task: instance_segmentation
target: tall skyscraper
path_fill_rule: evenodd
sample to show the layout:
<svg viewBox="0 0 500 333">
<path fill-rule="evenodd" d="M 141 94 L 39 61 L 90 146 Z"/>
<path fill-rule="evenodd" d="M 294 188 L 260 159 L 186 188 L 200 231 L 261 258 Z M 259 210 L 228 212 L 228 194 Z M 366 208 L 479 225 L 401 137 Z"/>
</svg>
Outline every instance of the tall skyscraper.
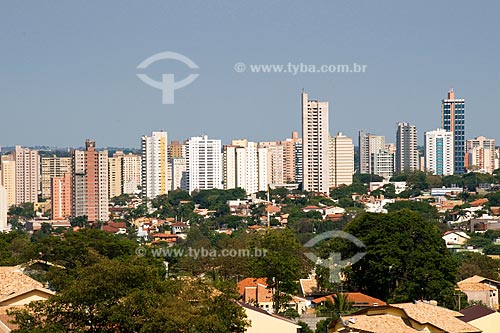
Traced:
<svg viewBox="0 0 500 333">
<path fill-rule="evenodd" d="M 29 202 L 34 203 L 38 202 L 38 193 L 40 182 L 39 183 L 40 168 L 40 164 L 38 151 L 20 147 L 21 146 L 16 146 L 14 154 L 14 158 L 16 163 L 16 205 Z"/>
<path fill-rule="evenodd" d="M 6 189 L 7 193 L 7 204 L 9 208 L 13 205 L 16 205 L 16 166 L 14 158 L 12 155 L 2 155 L 1 158 L 1 163 L 0 168 L 1 166 L 0 177 L 0 184 Z"/>
<path fill-rule="evenodd" d="M 426 171 L 436 175 L 453 175 L 455 165 L 454 160 L 453 147 L 454 133 L 442 129 L 438 129 L 434 131 L 425 132 L 425 159 Z"/>
<path fill-rule="evenodd" d="M 352 139 L 338 132 L 338 135 L 329 139 L 330 144 L 329 151 L 329 163 L 330 167 L 329 174 L 330 178 L 329 185 L 330 188 L 342 185 L 351 185 L 353 180 L 354 168 L 354 147 Z"/>
<path fill-rule="evenodd" d="M 417 171 L 419 168 L 419 155 L 417 147 L 417 131 L 416 126 L 403 122 L 397 123 L 396 140 L 396 173 L 404 173 Z"/>
<path fill-rule="evenodd" d="M 314 192 L 329 193 L 329 167 L 328 163 L 329 127 L 329 106 L 328 102 L 320 102 L 316 100 L 308 100 L 308 94 L 303 91 L 301 96 L 302 98 L 302 136 L 303 190 Z"/>
<path fill-rule="evenodd" d="M 85 143 L 86 151 L 74 150 L 72 153 L 72 210 L 71 215 L 74 217 L 83 216 L 87 216 L 89 222 L 104 221 L 109 221 L 108 192 L 108 151 L 96 151 L 95 142 L 87 139 Z"/>
<path fill-rule="evenodd" d="M 186 157 L 188 177 L 188 188 L 190 193 L 196 190 L 217 189 L 223 189 L 222 153 L 221 150 L 221 141 L 219 140 L 210 139 L 206 136 L 193 137 L 189 139 L 186 145 Z"/>
<path fill-rule="evenodd" d="M 379 136 L 368 133 L 361 130 L 359 133 L 359 167 L 358 172 L 361 174 L 368 174 L 372 173 L 373 168 L 371 164 L 372 160 L 372 154 L 378 153 L 386 149 L 385 140 L 385 136 Z"/>
<path fill-rule="evenodd" d="M 482 136 L 469 140 L 467 140 L 466 145 L 466 154 L 465 165 L 466 169 L 471 168 L 475 171 L 492 174 L 495 169 L 496 165 L 495 164 L 496 156 L 495 139 L 488 139 Z"/>
<path fill-rule="evenodd" d="M 7 216 L 8 210 L 7 195 L 7 191 L 1 184 L 0 187 L 0 232 L 3 232 L 7 230 L 7 222 L 8 224 Z"/>
<path fill-rule="evenodd" d="M 71 173 L 67 173 L 60 177 L 52 177 L 51 182 L 51 212 L 53 220 L 64 220 L 68 219 L 71 215 L 72 205 L 72 178 Z"/>
<path fill-rule="evenodd" d="M 465 108 L 465 99 L 456 99 L 452 88 L 448 93 L 447 99 L 442 99 L 442 128 L 453 133 L 454 147 L 454 173 L 461 174 L 465 173 Z"/>
<path fill-rule="evenodd" d="M 151 136 L 143 136 L 141 141 L 142 151 L 142 187 L 143 197 L 152 199 L 159 195 L 167 194 L 170 187 L 168 183 L 168 149 L 167 132 L 153 132 Z"/>
<path fill-rule="evenodd" d="M 41 167 L 42 199 L 49 199 L 51 196 L 51 179 L 54 177 L 61 177 L 67 173 L 71 173 L 71 157 L 59 157 L 55 156 L 49 157 L 41 157 Z"/>
</svg>

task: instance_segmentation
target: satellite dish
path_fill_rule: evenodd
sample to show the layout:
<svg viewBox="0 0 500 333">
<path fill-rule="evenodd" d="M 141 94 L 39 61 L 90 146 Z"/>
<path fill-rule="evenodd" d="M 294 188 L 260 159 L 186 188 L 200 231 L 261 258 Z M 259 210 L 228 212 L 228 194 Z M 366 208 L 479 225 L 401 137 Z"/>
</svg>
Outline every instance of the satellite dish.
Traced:
<svg viewBox="0 0 500 333">
<path fill-rule="evenodd" d="M 356 319 L 352 317 L 350 319 L 349 317 L 349 322 L 353 324 L 357 323 L 356 322 Z"/>
<path fill-rule="evenodd" d="M 349 321 L 348 320 L 344 320 L 343 322 L 343 326 L 347 326 L 346 327 L 349 325 Z"/>
</svg>

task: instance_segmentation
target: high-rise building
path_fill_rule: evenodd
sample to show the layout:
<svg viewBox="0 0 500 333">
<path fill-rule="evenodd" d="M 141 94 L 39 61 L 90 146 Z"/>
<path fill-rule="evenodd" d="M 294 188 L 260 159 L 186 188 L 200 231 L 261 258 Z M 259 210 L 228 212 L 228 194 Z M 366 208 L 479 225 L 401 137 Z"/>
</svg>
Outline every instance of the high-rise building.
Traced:
<svg viewBox="0 0 500 333">
<path fill-rule="evenodd" d="M 243 188 L 249 195 L 266 189 L 267 185 L 267 149 L 259 146 L 257 143 L 245 140 L 233 140 L 231 145 L 224 146 L 223 159 L 223 181 L 225 189 L 232 189 L 238 187 Z"/>
<path fill-rule="evenodd" d="M 221 142 L 220 140 L 210 139 L 206 136 L 191 137 L 186 144 L 186 160 L 188 176 L 188 188 L 190 193 L 196 190 L 217 189 L 223 189 L 223 180 Z"/>
<path fill-rule="evenodd" d="M 141 156 L 130 153 L 122 156 L 122 189 L 123 193 L 128 194 L 132 194 L 137 192 L 139 187 L 141 184 L 142 173 L 141 168 Z"/>
<path fill-rule="evenodd" d="M 13 205 L 16 205 L 16 166 L 14 158 L 12 155 L 2 155 L 1 158 L 1 163 L 0 168 L 1 166 L 0 177 L 0 184 L 6 189 L 7 195 L 7 204 L 9 208 Z"/>
<path fill-rule="evenodd" d="M 417 131 L 416 126 L 403 122 L 397 123 L 396 140 L 396 173 L 405 173 L 417 171 L 419 168 L 419 155 L 417 147 Z"/>
<path fill-rule="evenodd" d="M 59 157 L 55 156 L 49 157 L 41 157 L 41 182 L 42 186 L 41 190 L 43 199 L 49 199 L 51 196 L 51 179 L 54 177 L 61 177 L 65 174 L 71 172 L 71 157 Z"/>
<path fill-rule="evenodd" d="M 97 151 L 95 145 L 95 141 L 85 140 L 86 151 L 76 150 L 72 151 L 72 197 L 71 202 L 72 204 L 71 217 L 87 216 L 89 222 L 104 221 L 109 221 L 108 192 L 108 151 Z"/>
<path fill-rule="evenodd" d="M 8 224 L 7 215 L 8 211 L 7 194 L 7 190 L 1 184 L 0 187 L 0 232 L 8 231 L 7 230 L 7 222 Z"/>
<path fill-rule="evenodd" d="M 465 119 L 465 99 L 456 99 L 452 88 L 448 93 L 447 99 L 442 99 L 442 128 L 445 130 L 453 133 L 454 147 L 454 173 L 461 174 L 465 173 Z"/>
<path fill-rule="evenodd" d="M 465 166 L 466 170 L 477 171 L 479 172 L 492 174 L 495 169 L 496 150 L 495 145 L 495 139 L 488 139 L 482 136 L 466 141 L 466 151 Z"/>
<path fill-rule="evenodd" d="M 188 192 L 187 183 L 187 172 L 186 159 L 182 157 L 171 158 L 172 170 L 172 190 L 180 189 Z"/>
<path fill-rule="evenodd" d="M 338 132 L 338 135 L 334 137 L 330 137 L 329 141 L 330 145 L 329 150 L 329 163 L 330 167 L 329 174 L 330 178 L 329 185 L 330 188 L 342 185 L 351 185 L 353 180 L 354 168 L 354 147 L 352 139 Z"/>
<path fill-rule="evenodd" d="M 52 177 L 51 182 L 51 212 L 53 220 L 64 220 L 68 219 L 71 215 L 72 205 L 72 178 L 71 173 L 66 173 L 61 177 Z"/>
<path fill-rule="evenodd" d="M 426 171 L 436 175 L 453 175 L 455 165 L 454 160 L 453 147 L 454 133 L 442 129 L 438 129 L 434 131 L 425 132 L 425 161 Z"/>
<path fill-rule="evenodd" d="M 385 140 L 385 136 L 379 136 L 364 132 L 362 129 L 359 133 L 359 167 L 358 172 L 361 174 L 370 174 L 374 168 L 371 164 L 372 160 L 372 154 L 378 153 L 381 151 L 386 150 Z"/>
<path fill-rule="evenodd" d="M 169 159 L 174 158 L 181 158 L 185 157 L 185 145 L 179 142 L 174 140 L 168 145 L 168 155 Z"/>
<path fill-rule="evenodd" d="M 329 193 L 329 167 L 328 163 L 329 127 L 329 106 L 328 102 L 320 102 L 316 100 L 308 100 L 308 94 L 303 91 L 301 96 L 302 98 L 302 160 L 303 166 L 302 170 L 303 174 L 303 190 L 313 192 Z"/>
<path fill-rule="evenodd" d="M 40 164 L 38 151 L 20 147 L 21 146 L 16 146 L 14 154 L 14 158 L 16 163 L 16 205 L 29 202 L 34 203 L 38 202 L 38 193 L 40 182 L 39 183 L 40 169 Z"/>
<path fill-rule="evenodd" d="M 117 151 L 113 156 L 108 158 L 108 162 L 109 194 L 109 198 L 113 198 L 119 196 L 123 193 L 122 188 L 122 165 L 123 151 Z"/>
<path fill-rule="evenodd" d="M 372 174 L 380 176 L 387 180 L 389 180 L 394 174 L 395 154 L 386 148 L 370 154 L 370 168 L 371 166 L 370 174 Z"/>
<path fill-rule="evenodd" d="M 152 199 L 159 195 L 167 194 L 170 187 L 168 181 L 168 149 L 167 132 L 153 132 L 151 136 L 142 136 L 142 142 L 142 189 L 143 197 Z"/>
</svg>

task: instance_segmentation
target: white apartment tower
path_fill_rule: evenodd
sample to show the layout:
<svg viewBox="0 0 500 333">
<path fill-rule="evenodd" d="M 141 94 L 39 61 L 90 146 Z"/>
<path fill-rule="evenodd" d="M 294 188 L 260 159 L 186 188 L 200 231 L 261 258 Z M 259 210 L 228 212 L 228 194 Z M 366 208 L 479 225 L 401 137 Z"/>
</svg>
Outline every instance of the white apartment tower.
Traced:
<svg viewBox="0 0 500 333">
<path fill-rule="evenodd" d="M 142 191 L 143 197 L 152 199 L 159 195 L 167 194 L 170 187 L 168 183 L 168 159 L 168 149 L 167 132 L 152 132 L 152 136 L 143 136 L 141 139 L 142 157 Z"/>
<path fill-rule="evenodd" d="M 396 172 L 398 173 L 413 172 L 419 169 L 419 155 L 417 147 L 417 131 L 416 126 L 403 122 L 397 123 L 396 140 Z"/>
<path fill-rule="evenodd" d="M 454 133 L 443 129 L 438 129 L 434 131 L 425 132 L 425 161 L 426 171 L 436 175 L 454 175 Z"/>
<path fill-rule="evenodd" d="M 328 102 L 321 102 L 308 99 L 308 94 L 303 91 L 302 94 L 302 160 L 303 166 L 302 170 L 303 174 L 303 190 L 314 192 L 329 193 L 329 167 L 328 163 L 329 129 L 329 106 Z"/>
<path fill-rule="evenodd" d="M 238 187 L 243 188 L 249 195 L 261 191 L 265 191 L 267 187 L 267 149 L 259 146 L 257 143 L 244 140 L 233 140 L 231 145 L 224 146 L 223 162 L 224 166 L 223 174 L 224 186 L 225 189 L 230 189 Z"/>
<path fill-rule="evenodd" d="M 205 134 L 205 136 L 193 137 L 189 139 L 186 145 L 186 160 L 188 176 L 187 179 L 188 183 L 187 186 L 190 193 L 196 190 L 219 189 L 223 189 L 223 180 L 221 142 L 220 140 L 209 139 Z"/>
<path fill-rule="evenodd" d="M 330 188 L 342 185 L 351 185 L 353 180 L 354 168 L 354 147 L 352 139 L 338 132 L 338 135 L 329 139 L 329 168 L 330 166 L 329 174 L 330 178 L 329 185 Z"/>
<path fill-rule="evenodd" d="M 40 168 L 40 164 L 38 151 L 20 147 L 21 146 L 16 146 L 14 154 L 14 157 L 16 169 L 16 203 L 17 205 L 28 202 L 34 203 L 38 202 L 38 196 Z"/>
</svg>

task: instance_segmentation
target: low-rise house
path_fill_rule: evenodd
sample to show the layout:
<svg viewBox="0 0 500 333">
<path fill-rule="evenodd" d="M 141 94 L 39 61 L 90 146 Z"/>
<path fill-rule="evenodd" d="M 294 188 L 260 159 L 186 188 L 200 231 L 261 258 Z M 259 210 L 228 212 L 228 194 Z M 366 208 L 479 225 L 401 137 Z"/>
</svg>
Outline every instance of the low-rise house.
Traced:
<svg viewBox="0 0 500 333">
<path fill-rule="evenodd" d="M 345 213 L 345 209 L 341 207 L 332 206 L 326 207 L 322 207 L 314 206 L 310 205 L 303 208 L 303 212 L 307 212 L 316 211 L 320 213 L 321 213 L 323 219 L 326 219 L 328 215 L 340 214 L 344 214 Z"/>
<path fill-rule="evenodd" d="M 102 226 L 102 230 L 108 232 L 116 234 L 126 234 L 127 230 L 127 226 L 125 222 L 111 222 L 111 221 L 106 224 Z"/>
<path fill-rule="evenodd" d="M 268 287 L 267 282 L 265 278 L 246 278 L 239 282 L 237 287 L 240 294 L 242 302 L 254 305 L 269 312 L 274 313 L 275 311 L 273 304 L 273 298 L 274 290 Z M 292 295 L 291 299 L 287 305 L 287 308 L 295 309 L 299 315 L 306 312 L 310 304 L 308 300 L 304 298 Z"/>
<path fill-rule="evenodd" d="M 498 333 L 500 326 L 500 313 L 486 307 L 482 305 L 474 305 L 476 306 L 469 307 L 460 311 L 464 316 L 459 318 L 461 320 L 470 324 L 479 329 L 484 333 Z"/>
<path fill-rule="evenodd" d="M 442 238 L 445 241 L 447 248 L 452 248 L 455 246 L 464 246 L 466 243 L 470 238 L 465 232 L 461 231 L 452 231 L 454 230 L 445 232 Z"/>
<path fill-rule="evenodd" d="M 426 302 L 418 301 L 413 303 L 405 303 L 366 308 L 347 316 L 332 322 L 328 328 L 328 332 L 345 332 L 380 333 L 394 332 L 403 333 L 414 333 L 419 332 L 442 333 L 447 332 L 452 333 L 480 333 L 481 330 L 459 319 L 463 314 L 439 306 L 432 302 Z"/>
<path fill-rule="evenodd" d="M 7 313 L 8 310 L 17 309 L 24 307 L 33 301 L 40 301 L 47 300 L 55 294 L 54 292 L 48 289 L 44 288 L 43 284 L 31 278 L 22 272 L 22 267 L 18 266 L 2 266 L 0 269 L 0 332 L 9 332 L 17 327 L 9 322 L 12 318 Z"/>
<path fill-rule="evenodd" d="M 260 308 L 248 304 L 242 303 L 238 304 L 243 307 L 245 311 L 247 318 L 250 322 L 250 326 L 246 330 L 247 333 L 260 333 L 264 332 L 281 333 L 298 333 L 301 327 L 295 323 L 287 319 L 269 312 Z"/>
<path fill-rule="evenodd" d="M 493 309 L 498 310 L 499 308 L 499 294 L 500 282 L 495 280 L 490 279 L 475 275 L 475 276 L 465 279 L 457 283 L 460 290 L 466 294 L 469 301 L 480 301 L 486 306 Z"/>
<path fill-rule="evenodd" d="M 190 227 L 189 224 L 182 222 L 178 222 L 170 224 L 172 234 L 184 234 L 188 231 Z"/>
<path fill-rule="evenodd" d="M 174 234 L 166 233 L 157 233 L 151 235 L 153 245 L 154 244 L 166 243 L 169 244 L 174 244 L 176 243 L 179 236 Z"/>
</svg>

